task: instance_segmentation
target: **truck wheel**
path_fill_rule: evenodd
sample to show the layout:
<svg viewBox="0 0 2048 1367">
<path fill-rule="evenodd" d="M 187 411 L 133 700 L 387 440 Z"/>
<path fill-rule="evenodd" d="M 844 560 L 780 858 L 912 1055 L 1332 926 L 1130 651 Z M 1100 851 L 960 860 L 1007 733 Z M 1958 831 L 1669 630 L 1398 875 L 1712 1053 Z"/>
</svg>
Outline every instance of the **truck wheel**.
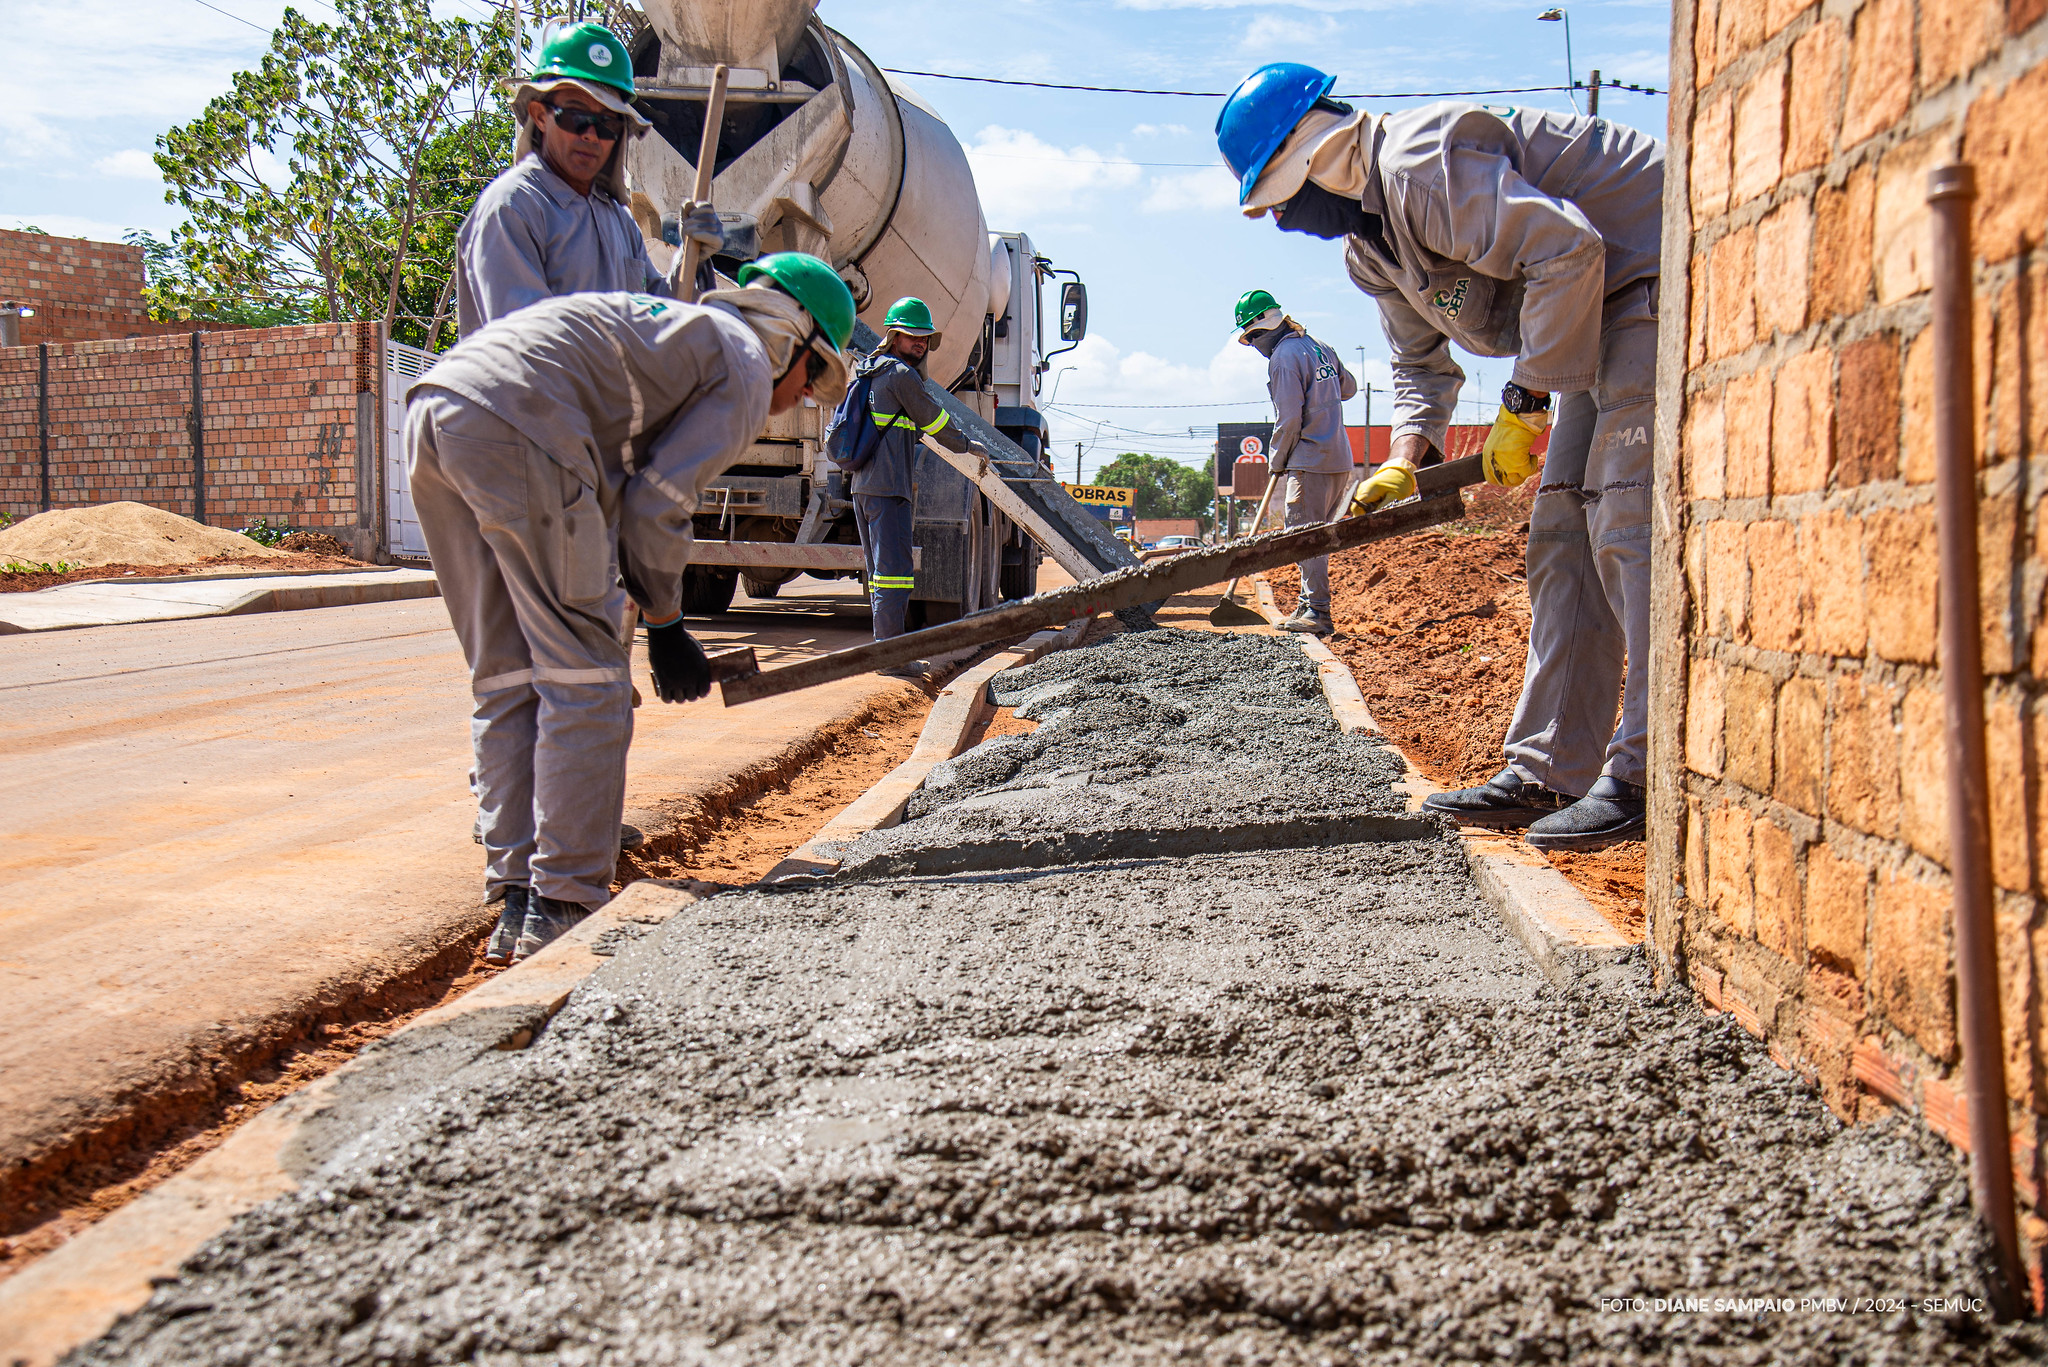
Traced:
<svg viewBox="0 0 2048 1367">
<path fill-rule="evenodd" d="M 913 631 L 958 620 L 962 616 L 960 602 L 954 601 L 914 600 L 909 604 L 906 616 L 906 629 Z"/>
<path fill-rule="evenodd" d="M 694 616 L 720 615 L 729 609 L 736 589 L 738 576 L 730 571 L 722 573 L 707 567 L 690 566 L 685 569 L 682 586 L 682 605 L 685 613 Z"/>
<path fill-rule="evenodd" d="M 1020 600 L 1035 595 L 1038 566 L 1032 563 L 1020 563 L 1015 565 L 1007 564 L 1001 566 L 999 584 L 1001 596 L 1007 600 Z"/>
<path fill-rule="evenodd" d="M 742 576 L 746 595 L 757 600 L 777 597 L 782 580 L 764 582 L 748 576 Z"/>
</svg>

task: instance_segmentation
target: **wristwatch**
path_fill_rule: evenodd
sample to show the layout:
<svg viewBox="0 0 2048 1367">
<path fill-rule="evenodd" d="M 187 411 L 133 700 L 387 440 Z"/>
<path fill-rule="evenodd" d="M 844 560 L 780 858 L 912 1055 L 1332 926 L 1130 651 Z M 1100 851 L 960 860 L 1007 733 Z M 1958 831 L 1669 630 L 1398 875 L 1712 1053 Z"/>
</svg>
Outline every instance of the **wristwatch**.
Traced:
<svg viewBox="0 0 2048 1367">
<path fill-rule="evenodd" d="M 1550 393 L 1535 394 L 1510 381 L 1502 389 L 1501 406 L 1509 412 L 1519 415 L 1550 410 L 1552 403 Z"/>
</svg>

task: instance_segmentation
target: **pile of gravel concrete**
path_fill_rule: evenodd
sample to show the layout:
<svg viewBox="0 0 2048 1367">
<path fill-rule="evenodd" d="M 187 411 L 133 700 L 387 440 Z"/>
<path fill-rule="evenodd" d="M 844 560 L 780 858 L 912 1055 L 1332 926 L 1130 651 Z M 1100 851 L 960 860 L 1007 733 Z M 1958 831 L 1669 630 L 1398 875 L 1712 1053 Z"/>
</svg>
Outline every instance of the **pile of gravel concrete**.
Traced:
<svg viewBox="0 0 2048 1367">
<path fill-rule="evenodd" d="M 526 1051 L 505 1053 L 427 1030 L 396 1037 L 350 1085 L 359 1108 L 300 1146 L 301 1190 L 238 1220 L 136 1314 L 75 1360 L 98 1363 L 1425 1363 L 1971 1363 L 2033 1360 L 2048 1348 L 2039 1332 L 1926 1301 L 1986 1296 L 1987 1253 L 1952 1152 L 1907 1122 L 1846 1129 L 1745 1033 L 1638 979 L 1604 990 L 1546 983 L 1474 891 L 1457 845 L 1431 829 L 1410 840 L 848 883 L 717 897 L 622 945 Z M 1273 705 L 1275 730 L 1332 756 L 1357 754 L 1300 699 Z M 1138 679 L 1086 708 L 1202 707 Z M 1858 1314 L 1801 1308 L 1801 1297 L 1901 1297 L 1907 1309 Z"/>
</svg>

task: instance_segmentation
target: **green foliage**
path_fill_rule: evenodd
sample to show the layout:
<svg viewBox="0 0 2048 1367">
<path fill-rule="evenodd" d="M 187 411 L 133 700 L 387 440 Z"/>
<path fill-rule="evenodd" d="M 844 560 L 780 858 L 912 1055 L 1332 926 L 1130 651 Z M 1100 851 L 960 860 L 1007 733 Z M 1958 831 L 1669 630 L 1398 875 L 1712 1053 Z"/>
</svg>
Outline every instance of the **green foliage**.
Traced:
<svg viewBox="0 0 2048 1367">
<path fill-rule="evenodd" d="M 1212 528 L 1215 493 L 1208 471 L 1183 465 L 1169 459 L 1141 453 L 1124 453 L 1099 471 L 1094 481 L 1098 486 L 1132 488 L 1135 518 L 1196 518 L 1203 533 Z"/>
<path fill-rule="evenodd" d="M 257 70 L 236 73 L 230 91 L 211 102 L 199 118 L 158 138 L 156 160 L 167 187 L 166 199 L 187 212 L 168 253 L 152 263 L 151 306 L 158 318 L 289 321 L 361 319 L 380 320 L 402 339 L 421 343 L 451 333 L 453 244 L 459 221 L 509 156 L 511 121 L 500 86 L 509 73 L 509 16 L 503 10 L 487 23 L 433 17 L 427 0 L 336 0 L 339 23 L 323 25 L 288 7 Z"/>
<path fill-rule="evenodd" d="M 63 574 L 79 567 L 68 562 L 46 563 L 10 561 L 0 566 L 0 574 Z"/>
<path fill-rule="evenodd" d="M 267 547 L 273 546 L 294 530 L 287 524 L 272 526 L 266 518 L 260 516 L 253 519 L 250 524 L 237 530 L 243 535 Z"/>
<path fill-rule="evenodd" d="M 27 233 L 46 236 L 51 235 L 44 229 L 35 225 L 24 223 L 18 223 L 15 230 Z"/>
</svg>

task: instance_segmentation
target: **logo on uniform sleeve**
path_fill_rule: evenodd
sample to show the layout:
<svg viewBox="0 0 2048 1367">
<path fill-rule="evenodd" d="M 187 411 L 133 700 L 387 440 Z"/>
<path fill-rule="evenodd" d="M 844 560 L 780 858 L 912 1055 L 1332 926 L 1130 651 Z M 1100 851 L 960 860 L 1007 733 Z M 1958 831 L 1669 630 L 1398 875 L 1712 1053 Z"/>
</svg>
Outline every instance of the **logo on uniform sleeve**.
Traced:
<svg viewBox="0 0 2048 1367">
<path fill-rule="evenodd" d="M 631 299 L 650 316 L 659 317 L 669 309 L 670 301 L 652 295 L 634 294 Z"/>
<path fill-rule="evenodd" d="M 1450 289 L 1438 289 L 1431 298 L 1431 303 L 1449 319 L 1455 320 L 1461 313 L 1470 283 L 1470 278 L 1459 278 Z"/>
<path fill-rule="evenodd" d="M 609 66 L 614 58 L 608 47 L 600 43 L 592 43 L 588 50 L 588 57 L 594 65 L 601 68 Z"/>
</svg>

